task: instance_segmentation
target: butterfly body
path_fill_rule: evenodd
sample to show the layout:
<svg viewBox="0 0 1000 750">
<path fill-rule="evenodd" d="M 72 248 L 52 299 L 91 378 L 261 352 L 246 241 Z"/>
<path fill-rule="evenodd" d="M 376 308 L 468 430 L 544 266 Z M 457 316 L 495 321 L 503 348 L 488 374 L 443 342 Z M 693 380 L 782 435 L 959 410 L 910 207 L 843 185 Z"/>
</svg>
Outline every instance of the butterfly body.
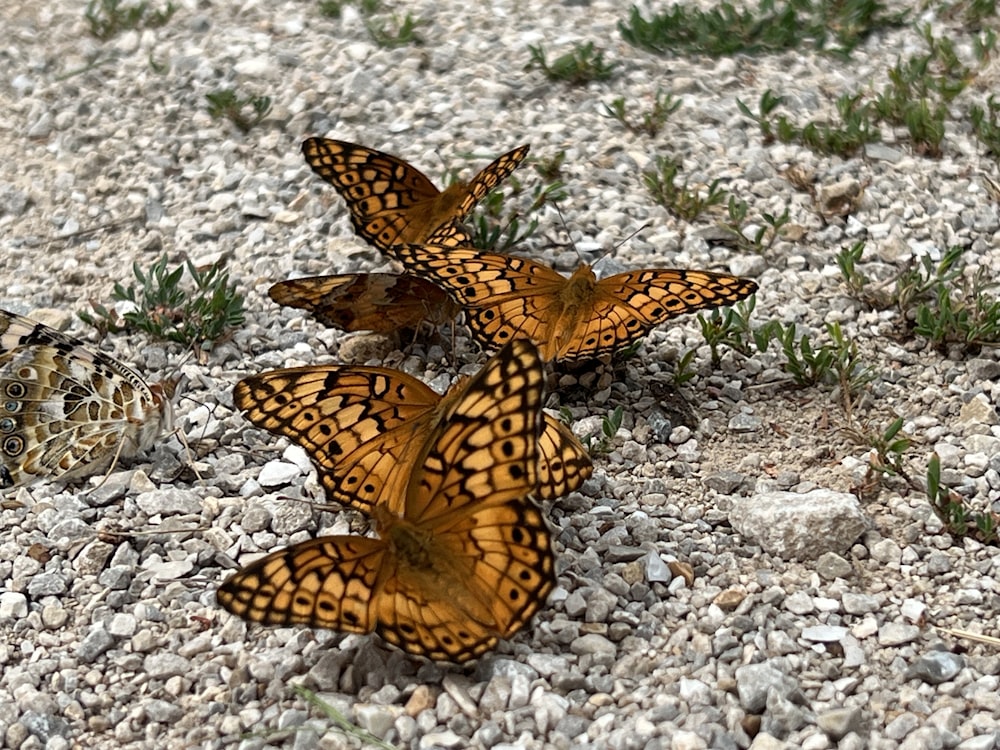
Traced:
<svg viewBox="0 0 1000 750">
<path fill-rule="evenodd" d="M 116 360 L 46 326 L 5 311 L 0 312 L 0 489 L 8 489 L 40 479 L 68 479 L 105 470 L 115 459 L 131 457 L 151 448 L 160 434 L 172 428 L 172 411 L 160 385 L 147 385 L 137 373 Z"/>
<path fill-rule="evenodd" d="M 355 232 L 369 243 L 382 250 L 401 242 L 425 242 L 437 240 L 449 244 L 462 244 L 470 239 L 465 232 L 455 227 L 487 194 L 514 171 L 528 154 L 529 146 L 521 146 L 499 157 L 466 183 L 455 182 L 442 192 L 419 170 L 404 160 L 387 153 L 348 142 L 322 138 L 308 138 L 301 144 L 304 157 L 314 172 L 334 187 L 346 201 Z"/>
<path fill-rule="evenodd" d="M 371 367 L 358 374 L 342 367 L 311 374 L 304 368 L 276 374 L 270 383 L 240 381 L 234 398 L 243 407 L 265 393 L 267 415 L 298 398 L 309 403 L 295 414 L 313 427 L 325 418 L 328 428 L 315 434 L 338 435 L 338 456 L 350 456 L 365 444 L 355 440 L 373 428 L 381 469 L 397 471 L 399 479 L 370 476 L 359 487 L 369 495 L 349 503 L 368 509 L 379 537 L 323 536 L 270 554 L 234 574 L 218 588 L 218 602 L 231 611 L 250 620 L 274 624 L 302 624 L 360 633 L 375 632 L 406 651 L 433 659 L 463 662 L 476 657 L 521 628 L 541 606 L 554 584 L 554 563 L 548 525 L 530 497 L 538 485 L 543 368 L 536 348 L 524 341 L 504 348 L 452 396 L 425 398 L 430 405 L 400 434 L 396 400 L 421 394 L 408 377 Z M 380 390 L 379 405 L 366 404 L 358 389 L 359 382 Z M 336 399 L 355 422 L 334 411 L 319 419 L 329 399 Z M 382 496 L 384 488 L 401 489 L 400 498 Z M 398 446 L 405 461 L 401 466 L 390 459 Z M 340 391 L 358 375 L 348 395 Z M 399 447 L 395 441 L 402 435 L 411 442 Z M 337 468 L 318 466 L 322 474 Z M 247 415 L 255 419 L 252 402 Z"/>
<path fill-rule="evenodd" d="M 385 251 L 411 271 L 443 287 L 463 310 L 467 324 L 480 344 L 489 350 L 516 338 L 534 341 L 547 361 L 569 362 L 595 358 L 611 354 L 635 342 L 653 328 L 674 317 L 697 310 L 733 304 L 757 291 L 755 281 L 709 271 L 674 269 L 648 269 L 617 274 L 598 280 L 590 266 L 583 264 L 568 278 L 548 266 L 525 258 L 478 251 L 470 248 L 423 245 L 396 245 Z"/>
</svg>

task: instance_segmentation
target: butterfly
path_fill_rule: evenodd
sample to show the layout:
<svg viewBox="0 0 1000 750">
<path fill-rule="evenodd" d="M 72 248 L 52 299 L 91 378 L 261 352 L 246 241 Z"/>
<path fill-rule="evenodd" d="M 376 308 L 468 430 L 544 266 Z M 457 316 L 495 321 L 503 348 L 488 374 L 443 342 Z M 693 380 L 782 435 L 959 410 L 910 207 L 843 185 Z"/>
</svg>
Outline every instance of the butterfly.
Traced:
<svg viewBox="0 0 1000 750">
<path fill-rule="evenodd" d="M 442 289 L 430 282 L 410 274 L 373 273 L 306 277 L 279 282 L 270 287 L 268 294 L 278 304 L 309 311 L 324 325 L 347 331 L 369 330 L 379 333 L 389 333 L 403 329 L 416 329 L 425 321 L 437 326 L 454 319 L 459 309 Z"/>
<path fill-rule="evenodd" d="M 159 435 L 172 429 L 172 409 L 161 385 L 149 385 L 133 370 L 104 353 L 89 349 L 77 340 L 27 318 L 0 309 L 0 489 L 8 489 L 42 479 L 68 479 L 102 471 L 119 458 L 129 458 L 152 447 Z"/>
<path fill-rule="evenodd" d="M 376 505 L 386 505 L 393 514 L 400 514 L 406 501 L 406 483 L 437 431 L 458 404 L 466 402 L 475 380 L 458 381 L 443 397 L 416 378 L 389 368 L 328 365 L 273 370 L 241 380 L 234 389 L 234 403 L 253 424 L 286 437 L 303 447 L 312 458 L 329 500 L 372 514 Z M 538 496 L 546 500 L 559 498 L 578 488 L 593 473 L 590 459 L 574 435 L 556 419 L 544 414 L 539 442 Z"/>
<path fill-rule="evenodd" d="M 518 341 L 504 347 L 451 399 L 432 424 L 425 424 L 416 461 L 406 466 L 399 498 L 370 507 L 379 538 L 352 536 L 320 537 L 274 552 L 238 571 L 219 587 L 216 600 L 229 611 L 252 621 L 278 625 L 299 624 L 357 633 L 375 632 L 405 651 L 432 659 L 462 662 L 475 658 L 521 629 L 542 605 L 554 585 L 554 562 L 548 526 L 530 496 L 536 486 L 543 374 L 542 363 L 533 344 Z M 302 410 L 303 418 L 317 417 L 316 434 L 343 428 L 334 418 L 321 417 L 319 411 Z M 370 407 L 361 401 L 349 409 L 364 414 Z M 370 413 L 378 415 L 377 398 Z"/>
<path fill-rule="evenodd" d="M 649 269 L 616 274 L 599 281 L 590 266 L 584 263 L 568 278 L 542 263 L 519 257 L 483 252 L 469 248 L 410 244 L 393 246 L 385 252 L 412 273 L 441 286 L 462 309 L 468 326 L 481 345 L 490 350 L 512 339 L 526 338 L 537 344 L 545 361 L 570 362 L 606 356 L 635 343 L 654 327 L 674 317 L 697 310 L 730 305 L 753 294 L 758 286 L 752 280 L 710 271 L 669 269 Z"/>
<path fill-rule="evenodd" d="M 382 250 L 400 242 L 428 242 L 456 246 L 471 244 L 471 236 L 457 225 L 486 195 L 510 175 L 526 157 L 530 147 L 523 145 L 497 158 L 467 183 L 456 182 L 441 191 L 421 172 L 406 161 L 386 153 L 347 142 L 314 137 L 303 141 L 302 150 L 309 167 L 337 190 L 347 203 L 355 232 L 370 244 Z"/>
</svg>

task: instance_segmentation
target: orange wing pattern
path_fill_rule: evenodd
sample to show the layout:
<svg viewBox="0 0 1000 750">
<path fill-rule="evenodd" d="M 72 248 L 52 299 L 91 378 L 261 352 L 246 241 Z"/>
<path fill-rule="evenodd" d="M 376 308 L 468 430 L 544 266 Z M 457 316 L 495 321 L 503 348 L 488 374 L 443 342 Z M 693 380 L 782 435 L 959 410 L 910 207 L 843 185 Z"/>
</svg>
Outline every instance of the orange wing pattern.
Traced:
<svg viewBox="0 0 1000 750">
<path fill-rule="evenodd" d="M 618 274 L 598 281 L 589 265 L 581 265 L 569 279 L 543 264 L 528 259 L 461 248 L 410 244 L 391 247 L 386 253 L 403 264 L 408 271 L 441 285 L 464 311 L 467 323 L 479 343 L 489 349 L 514 339 L 526 338 L 539 346 L 543 358 L 549 361 L 576 361 L 608 355 L 637 341 L 654 327 L 674 317 L 702 309 L 731 305 L 752 295 L 758 287 L 752 280 L 708 271 L 665 269 L 651 269 Z"/>
<path fill-rule="evenodd" d="M 421 172 L 406 161 L 386 153 L 347 142 L 314 137 L 303 141 L 302 151 L 311 168 L 338 191 L 347 203 L 356 233 L 372 245 L 382 250 L 401 242 L 435 242 L 453 246 L 469 245 L 469 235 L 457 225 L 478 202 L 512 173 L 528 154 L 529 146 L 523 145 L 499 157 L 480 172 L 468 183 L 456 182 L 442 192 Z"/>
<path fill-rule="evenodd" d="M 234 574 L 217 590 L 219 604 L 246 619 L 273 624 L 302 624 L 360 633 L 375 631 L 404 650 L 433 659 L 461 662 L 473 659 L 522 628 L 544 602 L 555 582 L 550 532 L 541 513 L 529 497 L 537 484 L 543 367 L 536 348 L 526 341 L 506 346 L 455 393 L 438 400 L 434 420 L 425 430 L 412 460 L 403 445 L 406 465 L 385 467 L 399 472 L 399 478 L 377 478 L 384 489 L 403 489 L 397 500 L 353 503 L 371 510 L 380 538 L 337 536 L 314 539 L 270 554 Z M 362 401 L 343 407 L 365 415 L 353 425 L 317 410 L 314 380 L 305 388 L 310 406 L 301 410 L 289 407 L 292 399 L 304 398 L 298 372 L 292 371 L 296 385 L 283 399 L 276 382 L 256 388 L 258 394 L 270 393 L 275 406 L 292 408 L 278 421 L 299 420 L 313 439 L 322 436 L 330 446 L 327 454 L 341 460 L 363 431 L 358 424 L 389 423 L 398 418 L 396 402 L 385 416 L 376 416 L 379 408 Z M 237 387 L 240 403 L 255 389 Z M 405 389 L 384 384 L 396 399 Z M 387 442 L 398 443 L 399 434 L 392 434 Z M 341 443 L 340 429 L 350 433 Z M 354 399 L 353 386 L 344 403 Z"/>
</svg>

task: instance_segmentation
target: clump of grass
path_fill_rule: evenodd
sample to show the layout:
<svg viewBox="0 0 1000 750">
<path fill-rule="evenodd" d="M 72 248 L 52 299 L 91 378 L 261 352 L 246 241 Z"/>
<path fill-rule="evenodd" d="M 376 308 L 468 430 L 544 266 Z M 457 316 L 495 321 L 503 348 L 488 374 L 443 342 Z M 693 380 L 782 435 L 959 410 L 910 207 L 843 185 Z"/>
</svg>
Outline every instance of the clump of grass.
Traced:
<svg viewBox="0 0 1000 750">
<path fill-rule="evenodd" d="M 796 337 L 797 331 L 795 324 L 784 326 L 775 319 L 754 331 L 754 340 L 759 351 L 765 352 L 772 342 L 778 342 L 785 358 L 782 368 L 791 375 L 794 382 L 803 387 L 825 384 L 838 386 L 843 407 L 847 417 L 851 418 L 854 402 L 862 388 L 874 379 L 875 371 L 862 360 L 856 341 L 846 336 L 838 323 L 826 324 L 826 332 L 831 342 L 816 346 L 808 332 Z"/>
<path fill-rule="evenodd" d="M 882 135 L 873 122 L 870 104 L 862 102 L 860 95 L 843 95 L 835 102 L 840 123 L 810 121 L 801 127 L 796 126 L 783 114 L 771 119 L 772 114 L 778 106 L 784 103 L 785 99 L 768 89 L 762 95 L 759 102 L 759 111 L 756 115 L 743 101 L 737 99 L 737 105 L 740 111 L 758 125 L 765 144 L 777 140 L 784 143 L 799 143 L 819 153 L 851 157 L 867 143 L 878 141 Z"/>
<path fill-rule="evenodd" d="M 756 9 L 738 8 L 728 1 L 715 4 L 711 10 L 704 11 L 679 3 L 648 19 L 633 5 L 627 21 L 618 22 L 619 31 L 628 43 L 655 53 L 665 55 L 702 53 L 717 57 L 742 53 L 777 52 L 809 46 L 846 55 L 873 31 L 902 25 L 906 19 L 906 13 L 889 12 L 885 4 L 876 0 L 844 0 L 835 3 L 807 0 L 791 0 L 783 5 L 771 0 L 761 0 Z"/>
<path fill-rule="evenodd" d="M 854 156 L 865 144 L 881 140 L 878 122 L 905 129 L 917 154 L 940 157 L 949 105 L 974 77 L 974 71 L 960 61 L 951 39 L 934 37 L 927 26 L 922 32 L 929 51 L 898 61 L 888 73 L 889 82 L 873 95 L 861 93 L 845 94 L 837 99 L 836 106 L 839 121 L 831 123 L 811 121 L 799 127 L 782 115 L 773 115 L 776 109 L 785 99 L 769 90 L 761 96 L 757 114 L 741 101 L 736 100 L 740 111 L 758 125 L 765 143 L 775 141 L 800 143 L 820 154 L 835 154 L 846 157 Z M 990 120 L 982 108 L 972 107 L 969 112 L 977 133 Z M 988 138 L 991 130 L 986 125 L 981 130 Z M 996 44 L 995 33 L 991 41 L 982 43 Z"/>
<path fill-rule="evenodd" d="M 619 122 L 632 132 L 643 133 L 650 136 L 656 136 L 665 124 L 671 115 L 679 109 L 682 103 L 680 99 L 675 99 L 671 93 L 657 90 L 651 109 L 642 113 L 638 119 L 634 118 L 626 108 L 625 97 L 619 97 L 613 100 L 610 105 L 603 105 L 607 115 Z"/>
<path fill-rule="evenodd" d="M 79 313 L 80 317 L 89 324 L 105 330 L 139 329 L 157 338 L 207 350 L 244 321 L 244 297 L 229 282 L 229 274 L 217 263 L 201 271 L 189 261 L 173 269 L 167 269 L 168 260 L 166 254 L 145 272 L 134 262 L 133 271 L 138 283 L 127 285 L 116 283 L 112 297 L 115 301 L 131 303 L 131 309 L 123 314 L 123 323 L 114 312 L 99 304 L 92 305 L 97 317 L 86 312 Z M 186 269 L 192 284 L 181 284 Z"/>
<path fill-rule="evenodd" d="M 344 7 L 352 3 L 342 0 L 320 0 L 318 7 L 321 14 L 329 18 L 340 18 L 343 12 Z M 380 0 L 361 0 L 358 4 L 358 11 L 363 16 L 369 16 L 377 12 L 380 7 Z"/>
<path fill-rule="evenodd" d="M 153 28 L 165 25 L 179 8 L 170 1 L 163 10 L 151 9 L 147 2 L 126 5 L 120 0 L 89 0 L 84 13 L 91 35 L 101 40 L 107 40 L 124 31 L 141 28 Z"/>
<path fill-rule="evenodd" d="M 226 89 L 206 94 L 209 114 L 216 119 L 225 118 L 231 121 L 241 132 L 246 133 L 265 119 L 270 111 L 272 105 L 270 97 L 253 95 L 241 97 L 233 89 Z"/>
<path fill-rule="evenodd" d="M 547 60 L 547 56 L 542 46 L 529 46 L 530 60 L 524 70 L 540 69 L 549 80 L 566 82 L 575 85 L 583 85 L 592 81 L 608 80 L 614 75 L 616 64 L 604 61 L 604 52 L 595 48 L 593 41 L 575 46 L 571 51 L 558 57 L 550 64 Z"/>
<path fill-rule="evenodd" d="M 925 338 L 935 348 L 942 349 L 956 343 L 966 351 L 975 352 L 983 346 L 994 346 L 1000 344 L 1000 300 L 995 293 L 1000 283 L 988 269 L 981 267 L 971 274 L 967 273 L 962 257 L 967 248 L 956 246 L 946 251 L 937 264 L 926 255 L 898 276 L 892 294 L 892 298 L 913 332 Z"/>
<path fill-rule="evenodd" d="M 756 304 L 756 294 L 732 307 L 721 309 L 715 307 L 708 316 L 699 312 L 697 318 L 703 336 L 711 351 L 711 360 L 714 367 L 719 367 L 721 360 L 720 347 L 726 346 L 748 357 L 752 352 L 751 342 L 755 335 L 750 323 L 750 319 Z M 758 345 L 758 350 L 764 350 Z"/>
<path fill-rule="evenodd" d="M 687 178 L 681 183 L 676 182 L 680 171 L 680 163 L 672 157 L 660 155 L 656 158 L 653 167 L 644 171 L 642 175 L 643 181 L 654 200 L 680 219 L 690 222 L 695 220 L 711 207 L 723 204 L 727 200 L 728 193 L 719 187 L 719 180 L 715 179 L 708 186 L 705 195 L 700 189 L 690 187 Z"/>
<path fill-rule="evenodd" d="M 900 417 L 891 422 L 883 431 L 876 431 L 847 428 L 843 429 L 846 435 L 858 445 L 867 445 L 870 449 L 867 469 L 864 477 L 858 486 L 851 489 L 863 501 L 870 502 L 877 499 L 882 487 L 887 485 L 890 479 L 899 477 L 909 481 L 904 465 L 904 457 L 912 442 L 910 438 L 901 432 L 904 420 Z"/>
</svg>

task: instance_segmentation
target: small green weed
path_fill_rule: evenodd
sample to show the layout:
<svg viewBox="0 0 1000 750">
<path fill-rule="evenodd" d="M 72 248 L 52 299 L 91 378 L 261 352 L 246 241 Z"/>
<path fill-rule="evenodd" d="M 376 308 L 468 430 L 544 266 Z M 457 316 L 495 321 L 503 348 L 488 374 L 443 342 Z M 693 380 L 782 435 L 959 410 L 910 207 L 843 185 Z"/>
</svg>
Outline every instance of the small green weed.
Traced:
<svg viewBox="0 0 1000 750">
<path fill-rule="evenodd" d="M 742 249 L 762 254 L 771 248 L 780 235 L 781 228 L 790 222 L 790 214 L 788 208 L 784 209 L 781 215 L 776 216 L 767 212 L 762 212 L 758 225 L 752 235 L 748 235 L 746 231 L 747 225 L 746 220 L 749 210 L 748 203 L 729 194 L 727 206 L 728 221 L 723 225 L 733 232 L 736 239 L 736 245 Z"/>
<path fill-rule="evenodd" d="M 329 18 L 340 18 L 342 14 L 345 3 L 340 0 L 320 0 L 319 5 L 318 3 L 320 14 Z"/>
<path fill-rule="evenodd" d="M 916 305 L 922 301 L 937 298 L 942 287 L 947 287 L 962 275 L 963 264 L 959 261 L 966 248 L 954 246 L 945 252 L 936 264 L 928 255 L 921 256 L 919 264 L 913 263 L 898 276 L 893 293 L 893 299 L 902 314 L 910 320 L 915 313 Z"/>
<path fill-rule="evenodd" d="M 396 750 L 396 748 L 369 732 L 353 724 L 339 711 L 335 707 L 324 701 L 314 692 L 304 687 L 297 685 L 292 689 L 308 703 L 318 709 L 348 736 L 352 737 L 363 745 L 370 745 L 381 750 Z"/>
<path fill-rule="evenodd" d="M 697 351 L 696 349 L 690 349 L 679 358 L 675 366 L 673 382 L 675 386 L 681 386 L 693 379 L 697 374 L 692 366 L 693 361 Z"/>
<path fill-rule="evenodd" d="M 900 274 L 896 282 L 893 297 L 905 320 L 909 321 L 914 332 L 927 339 L 932 346 L 941 349 L 950 344 L 961 344 L 966 351 L 975 351 L 984 346 L 1000 345 L 1000 301 L 995 292 L 1000 283 L 987 269 L 980 267 L 973 274 L 966 273 L 962 256 L 967 249 L 956 245 L 944 253 L 936 264 L 927 256 Z"/>
<path fill-rule="evenodd" d="M 985 31 L 979 36 L 973 39 L 973 49 L 977 60 L 983 65 L 988 63 L 992 55 L 997 50 L 998 37 L 997 32 L 991 28 Z"/>
<path fill-rule="evenodd" d="M 862 258 L 865 248 L 865 241 L 860 241 L 843 250 L 835 256 L 837 263 L 848 289 L 855 295 L 862 295 L 868 282 L 867 277 L 857 269 L 857 264 Z"/>
<path fill-rule="evenodd" d="M 875 377 L 875 370 L 863 363 L 856 342 L 844 335 L 839 323 L 828 323 L 825 330 L 832 343 L 816 346 L 806 332 L 796 339 L 797 330 L 794 324 L 783 326 L 778 320 L 772 320 L 754 332 L 754 339 L 760 352 L 766 351 L 773 340 L 780 344 L 785 361 L 781 367 L 791 375 L 796 384 L 803 387 L 821 384 L 838 385 L 845 413 L 851 418 L 854 400 L 861 389 Z"/>
<path fill-rule="evenodd" d="M 690 188 L 687 179 L 679 186 L 676 181 L 680 170 L 680 163 L 670 156 L 656 156 L 654 167 L 643 171 L 643 181 L 654 200 L 680 219 L 690 222 L 695 220 L 711 207 L 723 204 L 726 200 L 728 193 L 719 187 L 719 180 L 715 179 L 708 186 L 707 193 L 703 196 L 700 190 Z"/>
<path fill-rule="evenodd" d="M 1000 159 L 1000 99 L 992 93 L 987 100 L 985 108 L 973 104 L 969 110 L 969 116 L 976 138 L 986 147 L 986 154 Z"/>
<path fill-rule="evenodd" d="M 552 183 L 559 182 L 562 173 L 562 169 L 566 156 L 565 150 L 560 150 L 550 157 L 539 157 L 534 160 L 534 167 L 543 180 Z"/>
<path fill-rule="evenodd" d="M 366 21 L 366 27 L 371 38 L 378 46 L 389 49 L 401 47 L 413 44 L 423 44 L 423 39 L 417 32 L 417 28 L 426 24 L 421 20 L 414 18 L 409 12 L 401 19 L 393 13 L 391 24 L 372 20 Z"/>
<path fill-rule="evenodd" d="M 929 461 L 926 477 L 926 492 L 931 505 L 938 516 L 944 524 L 948 532 L 959 538 L 969 536 L 985 544 L 1000 545 L 1000 514 L 988 507 L 984 511 L 974 512 L 970 508 L 968 499 L 941 484 L 941 469 L 939 455 L 934 453 Z"/>
<path fill-rule="evenodd" d="M 878 141 L 881 136 L 880 131 L 873 124 L 870 104 L 861 102 L 861 95 L 843 95 L 836 100 L 836 107 L 841 125 L 836 125 L 812 120 L 800 128 L 795 125 L 783 115 L 778 115 L 772 124 L 770 116 L 778 106 L 784 103 L 785 98 L 768 89 L 762 94 L 759 104 L 759 114 L 755 114 L 745 103 L 737 98 L 737 106 L 742 113 L 758 125 L 765 143 L 770 143 L 776 139 L 784 143 L 799 143 L 821 154 L 834 154 L 846 157 L 852 156 L 867 143 Z"/>
<path fill-rule="evenodd" d="M 208 102 L 208 112 L 214 118 L 218 119 L 223 117 L 230 120 L 242 133 L 247 133 L 255 126 L 264 120 L 271 109 L 271 97 L 253 95 L 241 98 L 232 88 L 211 93 L 205 95 Z"/>
<path fill-rule="evenodd" d="M 320 0 L 318 4 L 318 8 L 321 15 L 330 18 L 341 18 L 345 6 L 352 4 L 349 0 Z M 359 14 L 364 17 L 370 16 L 379 11 L 381 6 L 380 0 L 361 0 L 357 4 Z"/>
<path fill-rule="evenodd" d="M 873 99 L 874 111 L 880 119 L 892 125 L 905 126 L 917 152 L 936 157 L 941 153 L 940 144 L 944 136 L 944 124 L 948 114 L 948 104 L 966 87 L 973 76 L 972 70 L 961 63 L 955 51 L 953 42 L 947 38 L 935 39 L 927 26 L 922 32 L 929 51 L 897 62 L 888 72 L 889 82 Z"/>
<path fill-rule="evenodd" d="M 89 0 L 84 13 L 91 35 L 101 40 L 107 40 L 124 31 L 140 28 L 153 28 L 165 25 L 179 8 L 170 1 L 163 10 L 151 10 L 147 1 L 132 5 L 126 5 L 120 0 Z"/>
<path fill-rule="evenodd" d="M 530 238 L 537 230 L 540 221 L 535 215 L 544 205 L 557 203 L 566 197 L 565 187 L 562 182 L 557 181 L 544 185 L 537 185 L 532 192 L 532 200 L 527 209 L 521 211 L 499 191 L 493 191 L 479 203 L 480 210 L 472 221 L 472 243 L 477 249 L 495 252 L 504 252 Z M 520 182 L 513 178 L 510 181 L 516 195 L 520 188 Z"/>
<path fill-rule="evenodd" d="M 584 442 L 588 452 L 592 454 L 601 454 L 609 452 L 611 444 L 617 432 L 622 427 L 624 412 L 622 406 L 617 406 L 614 410 L 610 412 L 602 418 L 601 431 L 601 436 L 595 440 L 593 435 L 589 435 L 585 438 Z"/>
<path fill-rule="evenodd" d="M 870 502 L 876 500 L 882 488 L 890 478 L 899 477 L 909 481 L 904 465 L 904 456 L 912 442 L 909 437 L 899 435 L 903 425 L 903 418 L 899 417 L 880 432 L 848 428 L 842 430 L 852 441 L 859 445 L 867 445 L 870 449 L 868 464 L 864 479 L 853 490 L 860 499 Z"/>
<path fill-rule="evenodd" d="M 702 53 L 717 57 L 742 53 L 780 52 L 808 45 L 846 55 L 873 31 L 903 25 L 907 14 L 888 12 L 884 3 L 873 0 L 844 0 L 835 3 L 807 0 L 792 0 L 784 5 L 771 0 L 761 0 L 755 10 L 738 8 L 728 1 L 716 4 L 710 11 L 701 11 L 679 3 L 647 20 L 634 5 L 627 20 L 618 23 L 619 32 L 628 43 L 658 54 L 675 55 Z"/>
<path fill-rule="evenodd" d="M 228 272 L 217 264 L 201 272 L 190 261 L 170 271 L 167 267 L 168 259 L 165 255 L 145 272 L 135 262 L 132 269 L 139 285 L 115 284 L 112 297 L 115 301 L 133 303 L 134 309 L 123 314 L 124 326 L 139 329 L 159 338 L 206 350 L 244 321 L 244 298 L 229 282 Z M 87 323 L 106 330 L 121 330 L 121 322 L 112 310 L 95 304 L 96 318 L 85 311 L 78 314 Z M 184 288 L 181 284 L 186 268 L 195 288 Z"/>
<path fill-rule="evenodd" d="M 708 317 L 701 313 L 697 315 L 702 334 L 711 351 L 711 360 L 714 367 L 719 367 L 721 361 L 720 346 L 726 346 L 746 356 L 752 353 L 750 341 L 756 336 L 749 323 L 756 304 L 756 294 L 734 306 L 723 310 L 717 308 L 712 310 Z"/>
<path fill-rule="evenodd" d="M 592 81 L 601 81 L 608 80 L 614 75 L 616 64 L 604 62 L 604 51 L 596 49 L 593 41 L 576 46 L 573 50 L 558 57 L 550 65 L 547 61 L 546 53 L 541 45 L 529 46 L 530 60 L 524 70 L 540 69 L 551 81 L 564 81 L 573 85 L 583 85 Z"/>
<path fill-rule="evenodd" d="M 671 93 L 657 90 L 651 110 L 642 113 L 640 119 L 633 119 L 626 110 L 625 97 L 615 98 L 610 105 L 603 105 L 607 115 L 619 122 L 632 132 L 640 132 L 656 137 L 671 115 L 679 109 L 682 103 L 680 99 L 675 99 Z"/>
</svg>

